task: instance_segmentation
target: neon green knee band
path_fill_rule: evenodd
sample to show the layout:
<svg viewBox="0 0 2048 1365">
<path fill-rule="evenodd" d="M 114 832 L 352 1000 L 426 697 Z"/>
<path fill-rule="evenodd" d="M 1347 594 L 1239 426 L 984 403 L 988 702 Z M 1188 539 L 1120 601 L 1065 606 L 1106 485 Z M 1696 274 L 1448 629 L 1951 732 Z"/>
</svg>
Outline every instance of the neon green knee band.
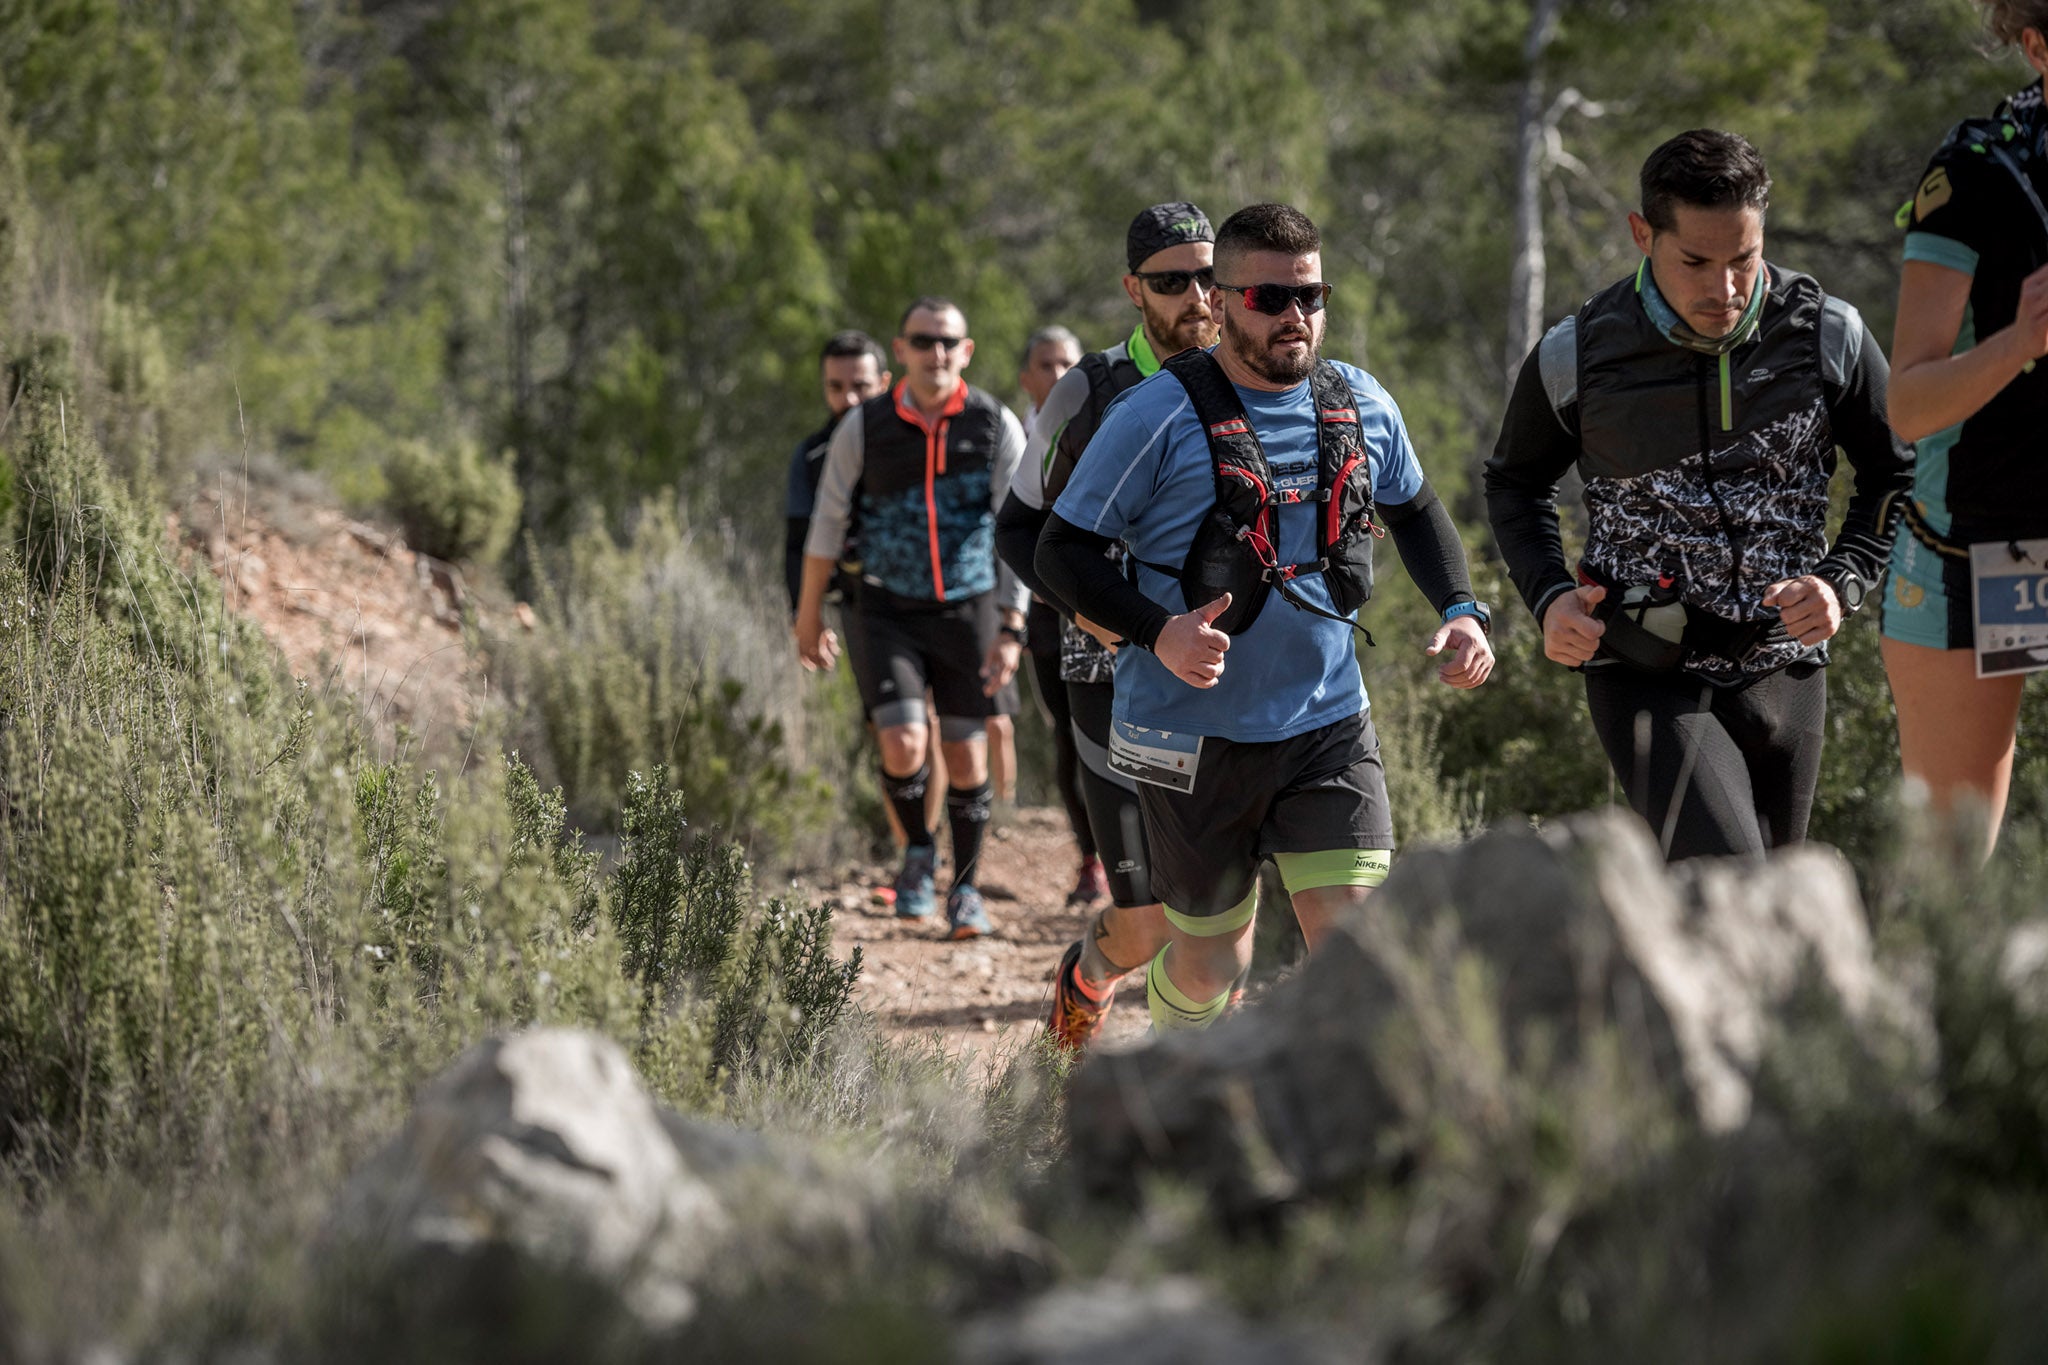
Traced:
<svg viewBox="0 0 2048 1365">
<path fill-rule="evenodd" d="M 1284 885 L 1290 894 L 1311 889 L 1346 886 L 1376 888 L 1384 882 L 1390 870 L 1392 851 L 1379 849 L 1367 850 L 1339 849 L 1300 853 L 1278 853 L 1273 855 Z"/>
<path fill-rule="evenodd" d="M 1212 916 L 1190 916 L 1176 911 L 1170 906 L 1163 907 L 1166 919 L 1172 926 L 1193 937 L 1217 937 L 1236 932 L 1250 923 L 1255 916 L 1257 905 L 1257 885 L 1255 880 L 1252 887 L 1243 900 L 1234 907 Z"/>
<path fill-rule="evenodd" d="M 1173 984 L 1166 970 L 1166 958 L 1171 949 L 1169 944 L 1151 962 L 1146 975 L 1148 1009 L 1155 1029 L 1160 1032 L 1204 1029 L 1221 1016 L 1230 1001 L 1229 987 L 1214 999 L 1206 1002 L 1193 1000 Z"/>
</svg>

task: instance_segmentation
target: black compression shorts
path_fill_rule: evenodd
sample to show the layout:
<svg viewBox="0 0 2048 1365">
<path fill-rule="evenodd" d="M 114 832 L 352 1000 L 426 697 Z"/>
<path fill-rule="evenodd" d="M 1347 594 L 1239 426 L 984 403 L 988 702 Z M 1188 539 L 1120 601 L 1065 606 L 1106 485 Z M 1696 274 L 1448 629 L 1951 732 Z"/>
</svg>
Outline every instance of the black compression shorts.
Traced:
<svg viewBox="0 0 2048 1365">
<path fill-rule="evenodd" d="M 1368 714 L 1363 712 L 1303 734 L 1273 742 L 1243 743 L 1212 737 L 1203 740 L 1194 790 L 1188 794 L 1141 782 L 1139 796 L 1152 863 L 1152 891 L 1171 911 L 1192 918 L 1220 915 L 1240 904 L 1253 890 L 1260 859 L 1268 855 L 1346 850 L 1391 850 L 1394 846 L 1391 812 L 1378 741 Z"/>
<path fill-rule="evenodd" d="M 1014 680 L 994 697 L 984 696 L 980 669 L 996 638 L 999 611 L 993 591 L 950 603 L 915 603 L 870 589 L 863 592 L 859 620 L 863 636 L 858 676 L 863 705 L 878 726 L 923 722 L 923 697 L 929 687 L 935 712 L 942 718 L 983 719 L 995 715 L 1014 715 L 1018 705 Z"/>
</svg>

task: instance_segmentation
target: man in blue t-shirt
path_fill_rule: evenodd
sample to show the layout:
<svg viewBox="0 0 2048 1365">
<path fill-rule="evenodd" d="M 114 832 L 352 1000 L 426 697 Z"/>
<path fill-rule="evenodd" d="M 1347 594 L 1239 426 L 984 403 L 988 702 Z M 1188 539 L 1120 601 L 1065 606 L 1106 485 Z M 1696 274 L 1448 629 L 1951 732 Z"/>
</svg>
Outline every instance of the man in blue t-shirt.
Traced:
<svg viewBox="0 0 2048 1365">
<path fill-rule="evenodd" d="M 1222 336 L 1213 352 L 1188 352 L 1116 400 L 1059 498 L 1039 544 L 1038 571 L 1069 608 L 1137 645 L 1117 653 L 1112 753 L 1115 766 L 1137 779 L 1155 892 L 1165 904 L 1171 939 L 1147 969 L 1147 998 L 1156 1028 L 1204 1027 L 1222 1014 L 1251 953 L 1258 861 L 1274 858 L 1312 948 L 1386 877 L 1394 836 L 1379 751 L 1357 665 L 1352 614 L 1370 584 L 1361 544 L 1389 530 L 1410 576 L 1444 618 L 1426 646 L 1446 685 L 1476 688 L 1492 670 L 1487 608 L 1473 599 L 1457 531 L 1423 475 L 1396 406 L 1379 382 L 1355 367 L 1319 362 L 1327 296 L 1316 226 L 1295 208 L 1268 204 L 1242 209 L 1219 228 L 1214 247 Z M 1229 453 L 1260 497 L 1218 505 L 1218 458 Z M 1119 539 L 1137 566 L 1133 584 L 1103 554 Z M 1232 590 L 1215 594 L 1182 583 L 1212 583 L 1221 563 Z"/>
</svg>

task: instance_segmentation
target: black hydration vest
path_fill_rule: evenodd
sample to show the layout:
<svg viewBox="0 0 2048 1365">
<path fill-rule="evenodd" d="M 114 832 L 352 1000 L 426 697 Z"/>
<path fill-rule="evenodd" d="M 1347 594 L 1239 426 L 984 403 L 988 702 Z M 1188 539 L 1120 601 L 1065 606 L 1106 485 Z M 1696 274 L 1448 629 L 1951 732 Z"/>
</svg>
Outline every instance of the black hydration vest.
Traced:
<svg viewBox="0 0 2048 1365">
<path fill-rule="evenodd" d="M 1097 430 L 1110 403 L 1145 377 L 1128 354 L 1112 360 L 1107 352 L 1090 352 L 1077 365 L 1088 381 L 1089 395 L 1080 410 L 1073 415 L 1056 435 L 1044 482 L 1044 502 L 1050 507 L 1067 485 L 1080 456 Z"/>
<path fill-rule="evenodd" d="M 1372 540 L 1385 532 L 1375 524 L 1370 463 L 1352 389 L 1335 367 L 1319 359 L 1310 379 L 1317 420 L 1318 468 L 1316 489 L 1274 492 L 1271 468 L 1233 384 L 1209 352 L 1192 348 L 1162 362 L 1188 393 L 1208 439 L 1217 502 L 1199 528 L 1180 570 L 1146 566 L 1178 578 L 1189 610 L 1204 605 L 1229 592 L 1232 605 L 1212 624 L 1225 634 L 1239 634 L 1257 619 L 1274 587 L 1292 606 L 1360 630 L 1371 645 L 1372 636 L 1348 617 L 1372 596 Z M 1311 501 L 1317 504 L 1317 558 L 1309 564 L 1278 563 L 1277 508 Z M 1324 611 L 1290 586 L 1298 575 L 1321 572 L 1336 611 Z"/>
</svg>

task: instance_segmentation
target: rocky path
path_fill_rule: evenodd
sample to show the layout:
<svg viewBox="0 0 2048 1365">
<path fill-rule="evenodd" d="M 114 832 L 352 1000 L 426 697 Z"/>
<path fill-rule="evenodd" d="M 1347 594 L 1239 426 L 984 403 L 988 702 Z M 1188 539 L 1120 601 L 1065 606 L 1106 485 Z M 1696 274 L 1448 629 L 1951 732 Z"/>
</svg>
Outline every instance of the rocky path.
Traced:
<svg viewBox="0 0 2048 1365">
<path fill-rule="evenodd" d="M 1029 806 L 999 813 L 984 855 L 985 870 L 980 880 L 996 930 L 990 937 L 958 944 L 944 939 L 944 923 L 901 921 L 872 891 L 892 880 L 893 867 L 873 865 L 847 869 L 837 883 L 814 889 L 837 905 L 835 947 L 842 954 L 859 944 L 865 964 L 855 1000 L 894 1033 L 937 1037 L 945 1048 L 998 1060 L 1013 1054 L 1042 1029 L 1049 1010 L 1052 973 L 1065 946 L 1080 935 L 1096 907 L 1068 907 L 1064 900 L 1073 883 L 1078 857 L 1062 810 Z M 1141 990 L 1121 993 L 1103 1040 L 1111 1046 L 1143 1034 L 1147 1021 Z M 943 861 L 938 882 L 943 892 L 949 873 Z"/>
</svg>

